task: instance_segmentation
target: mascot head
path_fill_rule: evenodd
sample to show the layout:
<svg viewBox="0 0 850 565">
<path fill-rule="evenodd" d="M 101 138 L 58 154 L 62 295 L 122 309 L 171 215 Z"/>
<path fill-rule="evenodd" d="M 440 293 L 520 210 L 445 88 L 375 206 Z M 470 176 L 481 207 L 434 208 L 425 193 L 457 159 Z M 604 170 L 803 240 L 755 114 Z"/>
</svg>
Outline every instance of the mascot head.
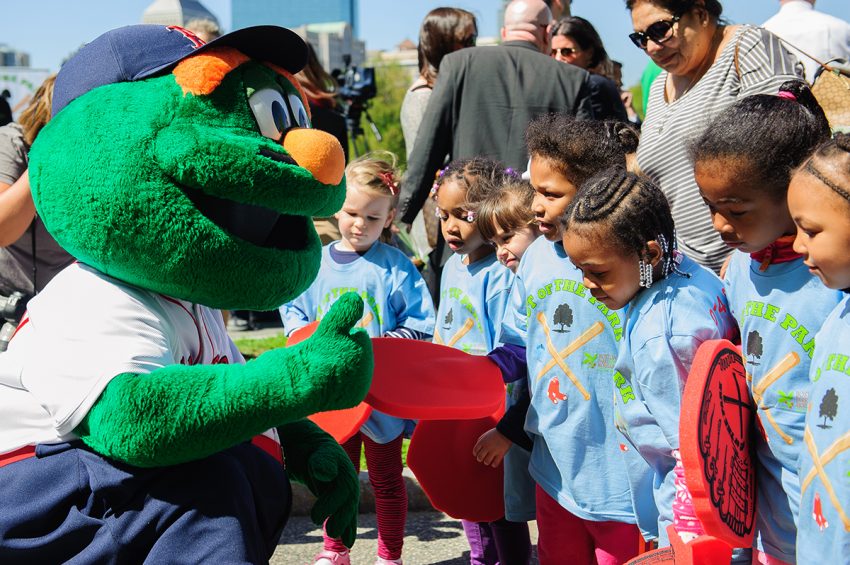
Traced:
<svg viewBox="0 0 850 565">
<path fill-rule="evenodd" d="M 83 47 L 59 71 L 54 92 L 53 119 L 40 133 L 31 151 L 30 174 L 35 205 L 49 232 L 72 256 L 112 277 L 152 291 L 218 308 L 270 310 L 302 292 L 314 280 L 320 264 L 320 243 L 310 220 L 314 216 L 327 216 L 339 210 L 344 199 L 344 153 L 335 137 L 311 128 L 308 102 L 293 75 L 306 63 L 306 45 L 296 34 L 281 27 L 263 26 L 239 30 L 205 44 L 190 32 L 176 26 L 136 25 L 110 31 Z"/>
</svg>

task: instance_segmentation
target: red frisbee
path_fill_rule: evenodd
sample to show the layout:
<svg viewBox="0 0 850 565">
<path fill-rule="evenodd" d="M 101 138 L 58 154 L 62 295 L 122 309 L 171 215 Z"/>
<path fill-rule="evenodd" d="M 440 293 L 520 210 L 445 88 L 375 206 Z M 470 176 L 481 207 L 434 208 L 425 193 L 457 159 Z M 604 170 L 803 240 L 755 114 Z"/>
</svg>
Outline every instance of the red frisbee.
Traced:
<svg viewBox="0 0 850 565">
<path fill-rule="evenodd" d="M 372 407 L 362 401 L 358 406 L 348 409 L 323 412 L 311 415 L 309 419 L 315 423 L 341 444 L 351 438 L 361 427 L 365 423 L 372 411 Z M 318 326 L 318 322 L 313 322 L 294 331 L 287 341 L 287 346 L 294 345 L 309 338 Z"/>
<path fill-rule="evenodd" d="M 286 344 L 288 346 L 294 345 L 303 341 L 310 337 L 313 334 L 319 323 L 318 321 L 315 321 L 295 330 L 288 338 Z"/>
<path fill-rule="evenodd" d="M 672 525 L 667 527 L 671 545 L 642 554 L 627 562 L 627 565 L 706 565 L 725 564 L 730 562 L 732 548 L 723 541 L 708 535 L 702 535 L 688 543 L 682 542 Z"/>
<path fill-rule="evenodd" d="M 495 468 L 479 463 L 471 453 L 480 435 L 495 426 L 501 414 L 501 409 L 499 414 L 477 419 L 424 421 L 418 423 L 412 437 L 407 456 L 407 463 L 434 507 L 454 518 L 478 522 L 488 522 L 498 520 L 504 516 L 504 501 L 503 464 Z"/>
<path fill-rule="evenodd" d="M 683 394 L 680 424 L 680 449 L 688 488 L 691 493 L 696 514 L 707 534 L 724 541 L 732 547 L 750 547 L 753 540 L 756 502 L 754 457 L 750 443 L 751 429 L 754 423 L 755 406 L 751 403 L 746 381 L 745 370 L 739 349 L 727 340 L 714 340 L 703 343 L 695 356 Z"/>
<path fill-rule="evenodd" d="M 505 389 L 499 368 L 485 356 L 471 355 L 450 347 L 420 341 L 390 338 L 372 338 L 375 361 L 375 368 L 371 388 L 366 398 L 367 402 L 376 409 L 395 417 L 422 420 L 433 420 L 474 419 L 487 417 L 498 410 L 504 401 Z"/>
</svg>

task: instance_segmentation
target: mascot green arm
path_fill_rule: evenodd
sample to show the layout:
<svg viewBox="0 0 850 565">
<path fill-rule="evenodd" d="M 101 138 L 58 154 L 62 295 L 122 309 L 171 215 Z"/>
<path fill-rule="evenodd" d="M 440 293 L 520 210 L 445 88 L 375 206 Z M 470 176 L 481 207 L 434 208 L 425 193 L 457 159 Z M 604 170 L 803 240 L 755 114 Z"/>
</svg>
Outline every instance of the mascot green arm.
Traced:
<svg viewBox="0 0 850 565">
<path fill-rule="evenodd" d="M 373 364 L 370 339 L 363 329 L 351 330 L 362 315 L 363 303 L 354 293 L 339 298 L 311 338 L 292 347 L 272 350 L 243 365 L 168 366 L 147 374 L 122 374 L 112 380 L 75 431 L 87 445 L 100 454 L 140 467 L 166 466 L 203 458 L 244 441 L 268 429 L 301 419 L 315 412 L 353 407 L 364 398 L 370 386 Z"/>
<path fill-rule="evenodd" d="M 360 493 L 358 476 L 348 456 L 336 440 L 309 420 L 301 420 L 278 427 L 287 466 L 287 471 L 293 479 L 306 485 L 318 499 L 311 512 L 311 518 L 318 526 L 327 519 L 326 528 L 329 535 L 334 538 L 341 539 L 347 547 L 352 547 L 356 537 L 356 533 Z"/>
</svg>

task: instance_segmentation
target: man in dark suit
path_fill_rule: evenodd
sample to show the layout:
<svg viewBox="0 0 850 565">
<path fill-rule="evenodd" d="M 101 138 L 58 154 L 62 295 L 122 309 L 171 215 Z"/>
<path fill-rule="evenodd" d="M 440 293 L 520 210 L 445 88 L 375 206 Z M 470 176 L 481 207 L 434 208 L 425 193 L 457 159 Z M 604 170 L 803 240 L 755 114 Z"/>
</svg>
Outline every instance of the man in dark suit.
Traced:
<svg viewBox="0 0 850 565">
<path fill-rule="evenodd" d="M 546 113 L 564 112 L 592 119 L 587 72 L 575 66 L 563 64 L 549 56 L 550 10 L 542 0 L 514 0 L 506 7 L 501 46 L 462 49 L 445 56 L 440 64 L 439 75 L 420 126 L 400 195 L 400 222 L 411 224 L 427 198 L 437 170 L 442 167 L 447 157 L 455 159 L 484 155 L 494 158 L 519 171 L 525 170 L 528 158 L 525 142 L 525 130 L 533 118 Z M 430 259 L 431 276 L 437 276 L 447 252 L 438 244 Z"/>
<path fill-rule="evenodd" d="M 527 125 L 535 116 L 555 112 L 565 112 L 592 119 L 589 96 L 588 73 L 577 67 L 560 63 L 548 56 L 549 48 L 548 28 L 551 22 L 550 10 L 542 0 L 515 0 L 506 7 L 501 46 L 466 48 L 445 56 L 440 65 L 440 72 L 417 136 L 400 197 L 400 221 L 410 224 L 427 198 L 436 171 L 442 166 L 447 156 L 454 159 L 484 155 L 492 157 L 517 170 L 524 170 L 528 159 L 524 136 Z"/>
</svg>

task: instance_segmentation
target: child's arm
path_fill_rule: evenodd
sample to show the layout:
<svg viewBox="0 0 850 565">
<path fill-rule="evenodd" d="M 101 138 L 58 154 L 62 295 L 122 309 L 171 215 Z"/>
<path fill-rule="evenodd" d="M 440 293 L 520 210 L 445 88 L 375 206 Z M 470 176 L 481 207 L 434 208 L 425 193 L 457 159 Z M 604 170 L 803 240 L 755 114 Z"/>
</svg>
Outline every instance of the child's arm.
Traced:
<svg viewBox="0 0 850 565">
<path fill-rule="evenodd" d="M 500 464 L 512 445 L 517 445 L 527 451 L 531 451 L 533 444 L 532 440 L 524 430 L 524 425 L 527 412 L 530 405 L 530 396 L 527 387 L 521 387 L 516 403 L 509 407 L 503 416 L 494 428 L 484 433 L 478 440 L 473 450 L 473 454 L 480 463 L 496 467 Z"/>
<path fill-rule="evenodd" d="M 419 340 L 426 341 L 430 341 L 433 335 L 400 326 L 392 330 L 389 330 L 383 334 L 383 337 L 397 338 Z"/>
<path fill-rule="evenodd" d="M 504 383 L 511 383 L 526 378 L 527 374 L 526 347 L 512 344 L 506 344 L 497 347 L 487 354 L 488 358 L 492 361 L 500 368 Z"/>
<path fill-rule="evenodd" d="M 282 322 L 284 326 L 284 332 L 286 336 L 290 336 L 295 330 L 307 325 L 315 319 L 315 310 L 312 317 L 309 313 L 309 309 L 306 307 L 304 298 L 308 290 L 296 299 L 279 307 L 279 311 Z"/>
<path fill-rule="evenodd" d="M 394 310 L 397 323 L 395 328 L 384 333 L 384 337 L 393 337 L 426 341 L 431 339 L 434 329 L 436 315 L 432 299 L 424 279 L 407 258 L 398 253 L 400 264 L 393 272 L 393 290 L 389 300 L 390 307 Z"/>
</svg>

